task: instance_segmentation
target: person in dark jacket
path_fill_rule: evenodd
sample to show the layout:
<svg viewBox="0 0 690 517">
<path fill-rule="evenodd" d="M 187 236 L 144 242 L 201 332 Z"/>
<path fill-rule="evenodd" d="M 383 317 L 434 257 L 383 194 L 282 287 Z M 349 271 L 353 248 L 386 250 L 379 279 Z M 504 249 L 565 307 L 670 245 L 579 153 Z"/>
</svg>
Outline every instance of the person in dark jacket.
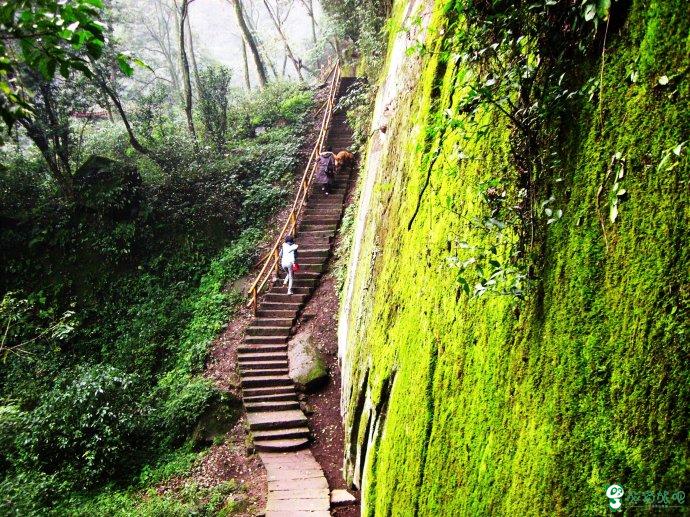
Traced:
<svg viewBox="0 0 690 517">
<path fill-rule="evenodd" d="M 332 147 L 328 147 L 326 151 L 321 153 L 319 156 L 317 164 L 316 183 L 321 185 L 321 189 L 329 195 L 335 174 L 335 156 L 332 151 Z"/>
</svg>

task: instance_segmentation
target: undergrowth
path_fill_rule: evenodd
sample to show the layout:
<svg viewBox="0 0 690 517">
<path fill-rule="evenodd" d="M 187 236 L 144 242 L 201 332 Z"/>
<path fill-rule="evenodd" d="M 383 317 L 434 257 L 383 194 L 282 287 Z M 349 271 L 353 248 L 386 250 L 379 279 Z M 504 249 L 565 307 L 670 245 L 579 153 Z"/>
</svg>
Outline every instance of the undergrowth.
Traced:
<svg viewBox="0 0 690 517">
<path fill-rule="evenodd" d="M 232 97 L 227 132 L 196 151 L 174 113 L 167 113 L 154 95 L 133 119 L 159 157 L 156 162 L 128 151 L 121 128 L 106 121 L 88 129 L 84 136 L 85 156 L 93 155 L 73 173 L 80 200 L 75 204 L 59 196 L 34 148 L 10 143 L 2 149 L 4 168 L 0 170 L 1 276 L 2 368 L 0 372 L 0 513 L 20 515 L 45 514 L 104 515 L 214 515 L 236 511 L 231 493 L 241 494 L 242 487 L 190 488 L 186 496 L 146 494 L 147 488 L 188 469 L 206 443 L 192 440 L 208 412 L 221 411 L 231 420 L 237 417 L 226 397 L 202 376 L 208 349 L 244 295 L 229 286 L 250 270 L 267 220 L 289 195 L 305 130 L 303 121 L 312 104 L 311 92 L 294 85 L 276 83 L 259 95 Z"/>
</svg>

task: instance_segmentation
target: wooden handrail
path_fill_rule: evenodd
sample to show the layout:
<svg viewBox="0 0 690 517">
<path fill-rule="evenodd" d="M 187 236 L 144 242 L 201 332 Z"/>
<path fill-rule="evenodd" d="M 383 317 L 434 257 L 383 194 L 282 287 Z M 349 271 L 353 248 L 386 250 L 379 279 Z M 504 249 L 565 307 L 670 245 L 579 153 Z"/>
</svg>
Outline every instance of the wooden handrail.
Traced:
<svg viewBox="0 0 690 517">
<path fill-rule="evenodd" d="M 261 269 L 248 290 L 250 297 L 246 307 L 252 306 L 255 314 L 258 306 L 258 296 L 271 276 L 279 271 L 279 249 L 286 235 L 290 234 L 295 236 L 297 228 L 297 224 L 307 198 L 309 189 L 312 183 L 317 167 L 318 161 L 317 159 L 321 152 L 327 136 L 340 80 L 341 72 L 338 61 L 336 62 L 331 72 L 327 75 L 325 80 L 332 75 L 328 97 L 325 103 L 325 107 L 318 138 L 311 152 L 290 212 L 273 246 L 266 255 Z"/>
</svg>

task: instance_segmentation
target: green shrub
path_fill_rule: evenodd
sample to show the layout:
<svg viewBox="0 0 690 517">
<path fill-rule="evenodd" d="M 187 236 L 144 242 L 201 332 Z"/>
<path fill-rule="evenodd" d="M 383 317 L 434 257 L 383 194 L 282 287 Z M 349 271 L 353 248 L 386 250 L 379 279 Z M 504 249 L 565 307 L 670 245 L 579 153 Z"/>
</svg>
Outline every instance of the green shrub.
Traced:
<svg viewBox="0 0 690 517">
<path fill-rule="evenodd" d="M 24 415 L 22 432 L 17 437 L 22 463 L 49 474 L 60 472 L 61 476 L 74 482 L 77 487 L 86 488 L 112 474 L 132 453 L 132 446 L 142 438 L 143 424 L 150 409 L 139 402 L 136 376 L 124 373 L 110 365 L 79 366 L 65 373 L 55 384 L 54 388 L 44 396 L 39 406 Z"/>
</svg>

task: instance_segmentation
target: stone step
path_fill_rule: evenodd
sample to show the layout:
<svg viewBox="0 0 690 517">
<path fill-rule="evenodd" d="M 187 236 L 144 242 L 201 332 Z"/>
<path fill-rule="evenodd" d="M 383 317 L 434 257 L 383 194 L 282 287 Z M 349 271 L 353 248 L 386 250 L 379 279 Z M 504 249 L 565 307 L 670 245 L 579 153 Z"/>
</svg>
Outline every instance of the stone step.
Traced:
<svg viewBox="0 0 690 517">
<path fill-rule="evenodd" d="M 265 369 L 247 370 L 240 367 L 241 377 L 273 377 L 280 376 L 288 374 L 288 369 L 286 365 L 285 367 L 279 368 Z"/>
<path fill-rule="evenodd" d="M 293 276 L 293 287 L 303 287 L 312 288 L 316 287 L 317 279 L 315 278 L 310 278 L 299 274 L 299 272 Z M 284 275 L 282 272 L 273 282 L 273 286 L 283 287 L 283 281 Z"/>
<path fill-rule="evenodd" d="M 261 411 L 248 413 L 247 416 L 250 430 L 262 430 L 288 428 L 303 427 L 307 427 L 307 419 L 301 410 L 296 410 L 277 411 Z"/>
<path fill-rule="evenodd" d="M 344 194 L 327 194 L 324 192 L 317 192 L 319 193 L 314 193 L 309 196 L 308 206 L 312 206 L 312 203 L 317 204 L 319 203 L 334 206 L 342 206 L 344 202 Z"/>
<path fill-rule="evenodd" d="M 252 354 L 266 353 L 270 353 L 287 352 L 287 342 L 284 343 L 263 345 L 259 344 L 247 345 L 240 345 L 238 348 L 238 353 L 241 354 L 247 353 Z"/>
<path fill-rule="evenodd" d="M 245 403 L 250 402 L 260 402 L 283 401 L 288 401 L 297 400 L 296 395 L 294 391 L 291 393 L 267 394 L 255 396 L 250 396 L 244 395 L 243 400 Z"/>
<path fill-rule="evenodd" d="M 335 210 L 342 211 L 343 205 L 342 203 L 313 202 L 315 203 L 309 205 L 309 209 L 318 210 L 324 210 L 333 211 Z"/>
<path fill-rule="evenodd" d="M 338 226 L 336 225 L 340 222 L 340 218 L 339 214 L 330 216 L 326 215 L 313 215 L 305 216 L 300 223 L 300 227 L 304 228 L 304 225 L 317 225 L 319 224 L 331 226 L 333 225 Z"/>
<path fill-rule="evenodd" d="M 302 222 L 312 219 L 320 219 L 325 220 L 334 219 L 339 221 L 341 217 L 342 208 L 339 206 L 327 206 L 329 207 L 317 208 L 310 208 L 304 211 L 302 215 Z"/>
<path fill-rule="evenodd" d="M 309 191 L 308 196 L 308 202 L 313 201 L 317 199 L 327 200 L 331 202 L 335 200 L 339 199 L 343 200 L 346 194 L 347 190 L 346 186 L 332 186 L 329 192 L 319 184 L 312 188 L 314 189 Z"/>
<path fill-rule="evenodd" d="M 306 201 L 305 209 L 327 210 L 331 210 L 342 209 L 344 205 L 343 199 L 337 199 L 332 196 L 320 196 L 313 195 Z"/>
<path fill-rule="evenodd" d="M 316 207 L 313 206 L 314 199 L 310 199 L 305 206 L 303 213 L 304 214 L 308 212 L 325 213 L 330 213 L 339 214 L 342 210 L 342 204 L 338 203 L 329 202 L 324 205 L 326 206 Z M 329 201 L 331 199 L 329 195 Z"/>
<path fill-rule="evenodd" d="M 307 272 L 318 272 L 318 273 L 322 272 L 324 268 L 324 264 L 322 262 L 318 263 L 301 263 L 300 266 L 301 269 Z"/>
<path fill-rule="evenodd" d="M 327 207 L 323 208 L 310 208 L 304 211 L 303 216 L 303 220 L 308 220 L 317 218 L 322 219 L 335 219 L 339 221 L 341 217 L 342 213 L 342 209 L 338 207 Z"/>
<path fill-rule="evenodd" d="M 296 393 L 294 387 L 294 383 L 289 385 L 265 386 L 242 388 L 243 397 L 254 397 L 270 395 L 289 394 L 294 397 L 296 397 Z"/>
<path fill-rule="evenodd" d="M 308 438 L 310 434 L 310 430 L 306 427 L 300 427 L 284 429 L 259 430 L 252 432 L 252 436 L 254 439 L 267 440 L 275 440 L 295 438 Z"/>
<path fill-rule="evenodd" d="M 295 239 L 301 242 L 306 239 L 315 238 L 324 240 L 328 239 L 329 241 L 335 234 L 335 230 L 303 230 L 298 233 Z"/>
<path fill-rule="evenodd" d="M 295 238 L 301 246 L 320 247 L 330 247 L 334 236 L 334 232 L 329 232 L 326 234 L 315 234 L 312 232 L 308 232 L 304 233 L 299 233 Z"/>
<path fill-rule="evenodd" d="M 272 401 L 250 402 L 244 400 L 245 407 L 248 412 L 270 411 L 279 411 L 299 409 L 299 402 L 295 400 L 279 401 Z"/>
<path fill-rule="evenodd" d="M 257 317 L 269 319 L 274 318 L 288 318 L 294 321 L 297 314 L 297 310 L 257 310 Z"/>
<path fill-rule="evenodd" d="M 273 440 L 262 440 L 254 439 L 254 445 L 255 449 L 260 452 L 279 452 L 284 451 L 286 452 L 299 450 L 307 447 L 309 444 L 308 438 L 291 438 L 293 439 Z M 290 513 L 288 512 L 283 515 L 290 515 Z M 315 512 L 307 512 L 309 515 Z"/>
<path fill-rule="evenodd" d="M 275 294 L 287 294 L 288 285 L 283 285 L 282 280 L 279 284 L 274 284 L 268 292 Z M 313 288 L 311 287 L 296 286 L 293 279 L 293 288 L 292 290 L 294 294 L 310 294 Z M 300 266 L 302 263 L 300 257 Z"/>
<path fill-rule="evenodd" d="M 245 336 L 244 343 L 248 345 L 258 345 L 283 344 L 287 342 L 288 335 L 287 334 L 283 336 Z"/>
<path fill-rule="evenodd" d="M 317 198 L 324 198 L 331 202 L 335 199 L 339 198 L 344 198 L 349 188 L 346 182 L 342 184 L 332 184 L 330 190 L 326 190 L 326 187 L 322 188 L 322 185 L 315 185 L 309 190 L 307 198 L 307 206 Z"/>
<path fill-rule="evenodd" d="M 253 321 L 253 326 L 258 327 L 286 327 L 291 328 L 294 323 L 295 319 L 294 317 L 282 318 L 278 318 L 258 317 Z M 296 289 L 294 286 L 292 290 Z"/>
<path fill-rule="evenodd" d="M 265 353 L 242 353 L 238 354 L 238 362 L 242 364 L 247 363 L 259 362 L 264 361 L 287 361 L 287 352 L 281 352 L 277 353 L 273 352 L 267 352 Z"/>
<path fill-rule="evenodd" d="M 241 387 L 246 388 L 282 386 L 293 386 L 293 381 L 289 376 L 285 375 L 263 376 L 258 376 L 241 377 Z"/>
<path fill-rule="evenodd" d="M 315 248 L 304 249 L 304 250 L 300 248 L 298 252 L 298 258 L 301 259 L 313 257 L 324 257 L 330 255 L 330 247 L 325 247 L 321 248 L 313 247 Z"/>
<path fill-rule="evenodd" d="M 289 336 L 291 327 L 277 327 L 251 326 L 246 329 L 247 335 L 250 336 Z"/>
<path fill-rule="evenodd" d="M 298 261 L 300 265 L 300 267 L 303 265 L 313 265 L 317 264 L 321 265 L 324 263 L 325 259 L 322 255 L 322 257 L 315 256 L 317 257 L 299 257 Z"/>
<path fill-rule="evenodd" d="M 299 303 L 300 304 L 305 302 L 308 297 L 306 294 L 291 294 L 293 295 L 272 293 L 268 292 L 264 297 L 264 301 L 271 303 L 277 303 L 277 302 L 289 304 Z"/>
<path fill-rule="evenodd" d="M 258 306 L 259 311 L 270 311 L 279 310 L 284 311 L 288 310 L 293 311 L 297 311 L 301 308 L 302 304 L 301 302 L 281 302 L 265 301 L 260 303 L 259 308 Z"/>
<path fill-rule="evenodd" d="M 311 279 L 318 280 L 320 277 L 320 273 L 307 271 L 300 270 L 295 276 L 295 279 Z"/>
<path fill-rule="evenodd" d="M 319 221 L 313 222 L 308 221 L 304 221 L 299 225 L 299 229 L 301 233 L 309 231 L 314 231 L 318 230 L 325 231 L 329 230 L 331 231 L 335 231 L 337 227 L 338 223 L 336 222 L 323 222 Z"/>
<path fill-rule="evenodd" d="M 276 360 L 266 360 L 262 359 L 250 361 L 240 360 L 239 365 L 244 374 L 248 375 L 255 370 L 261 370 L 266 369 L 270 370 L 275 369 L 288 369 L 288 364 L 287 353 L 284 358 Z"/>
<path fill-rule="evenodd" d="M 276 516 L 285 517 L 295 517 L 299 516 L 320 517 L 329 517 L 330 502 L 328 496 L 320 497 L 313 495 L 313 497 L 296 499 L 286 499 L 268 498 L 266 506 L 266 517 L 272 517 Z M 268 482 L 272 481 L 270 476 Z"/>
</svg>

